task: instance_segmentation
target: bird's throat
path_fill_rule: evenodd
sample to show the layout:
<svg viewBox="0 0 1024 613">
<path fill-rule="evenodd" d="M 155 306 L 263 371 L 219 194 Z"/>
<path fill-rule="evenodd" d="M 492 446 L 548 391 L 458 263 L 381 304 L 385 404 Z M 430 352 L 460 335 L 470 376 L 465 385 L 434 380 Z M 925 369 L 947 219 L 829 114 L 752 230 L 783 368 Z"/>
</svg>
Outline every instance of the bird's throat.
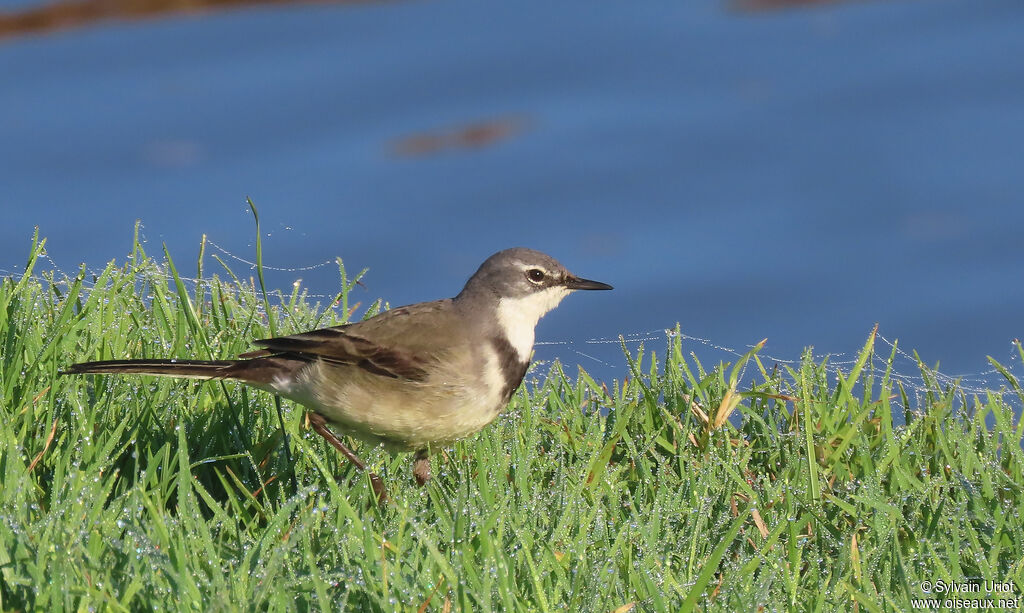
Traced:
<svg viewBox="0 0 1024 613">
<path fill-rule="evenodd" d="M 497 319 L 499 327 L 521 362 L 528 362 L 531 356 L 535 335 L 535 327 L 542 316 L 557 306 L 570 290 L 561 286 L 554 286 L 528 295 L 514 298 L 504 297 L 497 302 Z"/>
</svg>

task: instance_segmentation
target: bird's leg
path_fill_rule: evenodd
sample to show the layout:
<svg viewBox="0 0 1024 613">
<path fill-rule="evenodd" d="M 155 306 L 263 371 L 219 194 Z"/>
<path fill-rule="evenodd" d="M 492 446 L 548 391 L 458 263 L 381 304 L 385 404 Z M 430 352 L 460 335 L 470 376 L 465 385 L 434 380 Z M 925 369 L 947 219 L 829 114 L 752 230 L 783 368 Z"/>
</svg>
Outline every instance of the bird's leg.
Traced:
<svg viewBox="0 0 1024 613">
<path fill-rule="evenodd" d="M 429 451 L 425 449 L 418 450 L 414 457 L 413 473 L 418 485 L 422 487 L 431 479 Z"/>
<path fill-rule="evenodd" d="M 346 446 L 338 438 L 329 428 L 326 424 L 325 418 L 319 414 L 314 412 L 307 412 L 307 416 L 313 429 L 337 449 L 354 465 L 359 469 L 365 471 L 366 467 L 365 463 Z M 369 474 L 374 492 L 379 502 L 382 503 L 386 502 L 388 498 L 386 490 L 382 481 L 375 473 L 371 472 Z"/>
</svg>

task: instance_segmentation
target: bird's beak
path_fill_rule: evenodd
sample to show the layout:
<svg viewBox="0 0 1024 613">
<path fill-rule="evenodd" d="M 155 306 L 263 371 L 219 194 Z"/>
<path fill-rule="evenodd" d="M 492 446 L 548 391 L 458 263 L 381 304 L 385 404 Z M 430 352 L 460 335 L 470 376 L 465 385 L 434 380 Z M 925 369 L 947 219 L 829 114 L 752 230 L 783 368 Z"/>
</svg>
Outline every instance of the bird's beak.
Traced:
<svg viewBox="0 0 1024 613">
<path fill-rule="evenodd" d="M 610 290 L 614 288 L 611 285 L 596 281 L 579 278 L 574 276 L 570 276 L 565 279 L 564 286 L 571 290 Z"/>
</svg>

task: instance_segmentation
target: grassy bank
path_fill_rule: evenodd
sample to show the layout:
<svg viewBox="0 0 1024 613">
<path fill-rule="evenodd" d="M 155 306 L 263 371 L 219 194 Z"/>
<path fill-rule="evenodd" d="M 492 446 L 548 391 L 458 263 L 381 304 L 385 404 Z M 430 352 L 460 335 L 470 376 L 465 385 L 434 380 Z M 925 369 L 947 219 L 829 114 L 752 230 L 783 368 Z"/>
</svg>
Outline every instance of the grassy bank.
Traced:
<svg viewBox="0 0 1024 613">
<path fill-rule="evenodd" d="M 136 243 L 132 257 L 97 274 L 64 278 L 38 269 L 39 244 L 34 247 L 24 275 L 3 279 L 0 295 L 0 610 L 176 610 L 529 611 L 822 610 L 910 610 L 915 598 L 952 595 L 925 592 L 929 583 L 1015 582 L 1009 592 L 958 594 L 970 598 L 1020 598 L 1024 584 L 1024 487 L 1020 424 L 1003 394 L 1022 394 L 1009 372 L 1004 390 L 969 396 L 955 386 L 927 394 L 917 412 L 903 412 L 908 400 L 869 337 L 851 371 L 841 373 L 809 358 L 794 370 L 760 363 L 755 350 L 737 362 L 756 383 L 738 384 L 736 364 L 704 369 L 677 335 L 623 357 L 629 380 L 601 386 L 584 373 L 532 372 L 505 417 L 435 459 L 435 479 L 423 490 L 412 485 L 410 457 L 361 450 L 389 486 L 392 504 L 377 509 L 368 482 L 306 426 L 300 409 L 239 385 L 125 377 L 59 377 L 58 372 L 74 361 L 131 357 L 227 358 L 250 349 L 248 340 L 340 323 L 349 310 L 345 269 L 337 308 L 309 303 L 301 291 L 267 297 L 250 281 L 198 270 L 199 281 L 183 282 L 168 259 L 154 260 Z"/>
</svg>

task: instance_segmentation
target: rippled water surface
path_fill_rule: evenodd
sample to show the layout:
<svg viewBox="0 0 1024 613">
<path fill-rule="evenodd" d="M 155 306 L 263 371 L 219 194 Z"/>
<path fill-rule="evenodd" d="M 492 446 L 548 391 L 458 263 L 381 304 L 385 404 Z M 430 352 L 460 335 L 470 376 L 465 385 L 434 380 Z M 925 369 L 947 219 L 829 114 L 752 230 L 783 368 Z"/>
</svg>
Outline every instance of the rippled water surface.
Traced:
<svg viewBox="0 0 1024 613">
<path fill-rule="evenodd" d="M 210 236 L 239 274 L 254 256 L 254 229 L 244 197 L 253 197 L 264 221 L 265 262 L 280 269 L 269 280 L 286 289 L 298 278 L 316 295 L 337 292 L 336 256 L 371 270 L 357 301 L 383 297 L 396 304 L 452 295 L 486 255 L 506 246 L 527 245 L 552 253 L 581 275 L 615 284 L 617 291 L 574 296 L 542 322 L 537 338 L 574 344 L 541 346 L 542 358 L 558 355 L 589 368 L 621 363 L 612 345 L 580 345 L 589 339 L 660 330 L 681 321 L 684 332 L 737 348 L 768 336 L 768 353 L 793 358 L 808 344 L 820 352 L 856 351 L 873 325 L 948 372 L 985 370 L 987 354 L 1008 360 L 1011 339 L 1024 335 L 1024 206 L 1024 5 L 1017 0 L 862 2 L 780 8 L 712 2 L 411 2 L 274 4 L 169 14 L 167 6 L 124 9 L 139 18 L 108 18 L 75 4 L 0 3 L 0 271 L 18 271 L 36 225 L 55 264 L 66 271 L 125 257 L 137 218 L 154 255 L 166 241 L 180 268 L 191 271 L 202 234 Z"/>
</svg>

